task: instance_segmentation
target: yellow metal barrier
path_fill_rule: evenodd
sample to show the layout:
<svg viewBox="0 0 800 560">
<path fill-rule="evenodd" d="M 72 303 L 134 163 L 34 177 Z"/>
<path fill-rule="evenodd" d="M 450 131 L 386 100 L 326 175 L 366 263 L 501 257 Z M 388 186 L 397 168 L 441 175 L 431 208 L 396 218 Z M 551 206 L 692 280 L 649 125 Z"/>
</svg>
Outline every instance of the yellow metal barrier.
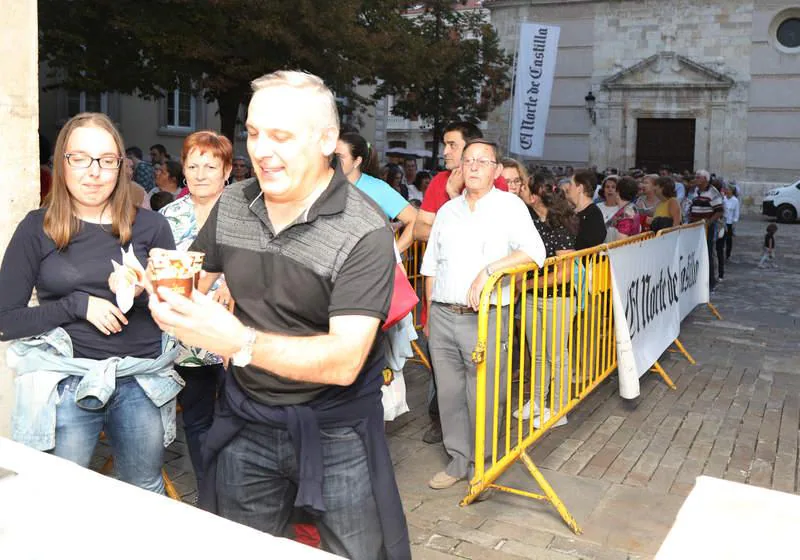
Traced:
<svg viewBox="0 0 800 560">
<path fill-rule="evenodd" d="M 548 259 L 540 271 L 535 263 L 495 272 L 488 280 L 481 296 L 478 320 L 478 340 L 472 357 L 477 366 L 477 388 L 474 471 L 463 506 L 473 502 L 486 490 L 495 489 L 551 503 L 574 532 L 581 533 L 578 524 L 533 462 L 527 450 L 613 373 L 617 366 L 616 341 L 614 329 L 611 272 L 606 250 L 613 247 L 645 241 L 655 236 L 649 232 L 624 240 Z M 496 480 L 520 459 L 543 492 L 539 494 L 499 484 Z M 512 372 L 514 355 L 518 357 L 520 376 L 517 385 Z M 657 371 L 672 389 L 675 385 L 660 366 Z M 493 344 L 493 363 L 486 363 L 488 344 Z M 514 348 L 516 318 L 519 325 L 519 348 Z M 502 340 L 503 327 L 508 324 L 507 341 Z M 526 404 L 530 414 L 524 419 Z M 508 294 L 503 302 L 504 285 Z"/>
<path fill-rule="evenodd" d="M 419 273 L 426 246 L 426 243 L 422 241 L 414 241 L 405 253 L 405 257 L 403 261 L 407 276 L 419 299 L 420 303 L 413 309 L 412 314 L 415 326 L 418 331 L 422 328 L 421 317 L 425 299 L 425 278 Z M 416 341 L 411 343 L 416 356 L 413 360 L 422 363 L 430 372 L 431 366 L 426 355 L 421 349 Z"/>
</svg>

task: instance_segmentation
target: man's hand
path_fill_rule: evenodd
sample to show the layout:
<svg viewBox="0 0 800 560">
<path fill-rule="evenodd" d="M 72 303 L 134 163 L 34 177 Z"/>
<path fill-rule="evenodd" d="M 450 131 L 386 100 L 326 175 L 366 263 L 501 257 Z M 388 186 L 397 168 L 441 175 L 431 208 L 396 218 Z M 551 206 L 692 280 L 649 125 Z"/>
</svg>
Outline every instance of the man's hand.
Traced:
<svg viewBox="0 0 800 560">
<path fill-rule="evenodd" d="M 460 195 L 465 185 L 461 167 L 458 167 L 452 171 L 449 176 L 446 185 L 446 192 L 451 199 Z"/>
<path fill-rule="evenodd" d="M 226 282 L 223 280 L 220 284 L 217 290 L 216 289 L 212 295 L 213 301 L 217 302 L 224 306 L 224 307 L 228 308 L 232 300 L 231 292 L 228 287 Z"/>
<path fill-rule="evenodd" d="M 187 298 L 168 289 L 162 287 L 157 290 L 157 298 L 150 297 L 149 305 L 153 318 L 162 330 L 175 337 L 188 346 L 195 346 L 226 357 L 233 355 L 240 350 L 246 339 L 246 329 L 239 320 L 222 305 L 197 290 L 193 291 L 191 299 Z"/>
<path fill-rule="evenodd" d="M 485 268 L 483 268 L 472 283 L 468 295 L 468 305 L 474 309 L 472 310 L 478 311 L 479 307 L 482 290 L 489 278 Z"/>
</svg>

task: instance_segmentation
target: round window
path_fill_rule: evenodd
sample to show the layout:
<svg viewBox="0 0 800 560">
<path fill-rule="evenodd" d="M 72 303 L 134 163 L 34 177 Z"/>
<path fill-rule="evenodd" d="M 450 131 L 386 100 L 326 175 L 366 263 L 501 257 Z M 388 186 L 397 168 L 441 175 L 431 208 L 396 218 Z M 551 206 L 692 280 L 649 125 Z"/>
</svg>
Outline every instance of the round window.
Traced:
<svg viewBox="0 0 800 560">
<path fill-rule="evenodd" d="M 794 49 L 800 47 L 800 18 L 794 17 L 785 20 L 780 23 L 776 31 L 776 39 L 784 48 Z"/>
<path fill-rule="evenodd" d="M 794 7 L 782 10 L 774 15 L 769 26 L 768 32 L 770 44 L 778 51 L 787 54 L 800 55 L 800 7 Z"/>
</svg>

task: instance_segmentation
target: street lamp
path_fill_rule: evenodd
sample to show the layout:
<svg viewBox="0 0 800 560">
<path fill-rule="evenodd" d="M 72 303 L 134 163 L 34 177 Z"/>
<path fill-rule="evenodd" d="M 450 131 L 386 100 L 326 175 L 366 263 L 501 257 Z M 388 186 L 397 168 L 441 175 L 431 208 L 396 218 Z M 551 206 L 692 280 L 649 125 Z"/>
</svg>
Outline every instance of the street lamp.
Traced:
<svg viewBox="0 0 800 560">
<path fill-rule="evenodd" d="M 596 99 L 591 90 L 590 90 L 585 97 L 585 107 L 590 117 L 593 124 L 597 123 L 596 122 L 596 116 L 595 105 Z"/>
</svg>

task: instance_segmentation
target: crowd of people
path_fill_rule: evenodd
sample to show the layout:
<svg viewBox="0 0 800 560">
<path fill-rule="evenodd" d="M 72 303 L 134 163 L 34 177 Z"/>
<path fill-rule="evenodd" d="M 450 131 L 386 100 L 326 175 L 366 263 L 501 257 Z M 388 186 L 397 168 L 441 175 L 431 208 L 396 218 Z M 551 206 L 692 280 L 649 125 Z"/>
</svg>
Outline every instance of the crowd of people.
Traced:
<svg viewBox="0 0 800 560">
<path fill-rule="evenodd" d="M 640 233 L 706 219 L 710 256 L 717 255 L 720 280 L 730 254 L 739 210 L 734 187 L 700 169 L 690 180 L 663 167 L 658 173 L 532 168 L 505 156 L 470 122 L 449 123 L 443 134 L 445 170 L 434 174 L 417 168 L 416 159 L 380 167 L 376 151 L 357 132 L 340 132 L 335 98 L 319 77 L 281 70 L 254 80 L 246 125 L 248 158 L 234 155 L 230 140 L 213 131 L 198 131 L 186 137 L 179 159 L 172 160 L 163 145 L 151 145 L 148 162 L 138 147 L 125 148 L 120 132 L 104 114 L 82 113 L 67 121 L 56 140 L 48 189 L 42 205 L 19 224 L 0 266 L 0 340 L 12 340 L 18 384 L 12 431 L 16 440 L 88 467 L 100 432 L 109 435 L 120 480 L 163 494 L 163 453 L 176 435 L 176 403 L 180 404 L 201 507 L 271 534 L 284 535 L 299 510 L 307 513 L 328 549 L 351 559 L 410 559 L 409 537 L 384 430 L 385 369 L 399 372 L 417 334 L 409 316 L 385 331 L 381 327 L 392 307 L 397 265 L 414 241 L 427 242 L 419 271 L 425 278 L 423 323 L 432 365 L 428 404 L 432 423 L 423 440 L 444 446 L 450 461 L 428 481 L 432 489 L 448 488 L 472 475 L 475 456 L 476 365 L 472 362 L 481 292 L 493 272 L 593 247 Z M 527 330 L 537 364 L 559 367 L 553 336 L 559 321 L 571 320 L 561 308 L 564 269 L 526 281 L 524 289 L 539 291 L 527 301 L 552 328 Z M 154 285 L 145 269 L 153 249 L 203 252 L 203 273 L 191 298 Z M 540 426 L 551 413 L 536 406 L 545 396 L 563 394 L 558 381 L 542 385 L 518 414 Z M 509 316 L 492 307 L 489 328 L 507 342 Z M 135 286 L 131 305 L 121 304 L 120 292 L 127 281 Z M 111 266 L 127 251 L 142 265 Z M 485 359 L 494 364 L 494 344 Z M 710 285 L 718 281 L 712 265 Z M 28 304 L 35 290 L 38 305 Z"/>
</svg>

